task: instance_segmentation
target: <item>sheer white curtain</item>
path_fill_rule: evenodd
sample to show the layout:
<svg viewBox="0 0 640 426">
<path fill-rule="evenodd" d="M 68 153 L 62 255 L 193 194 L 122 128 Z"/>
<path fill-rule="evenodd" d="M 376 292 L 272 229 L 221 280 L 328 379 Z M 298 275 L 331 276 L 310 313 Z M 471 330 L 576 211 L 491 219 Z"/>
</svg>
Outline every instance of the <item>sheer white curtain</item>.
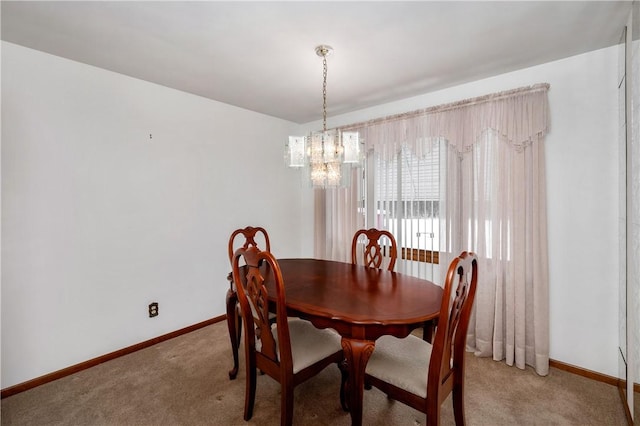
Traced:
<svg viewBox="0 0 640 426">
<path fill-rule="evenodd" d="M 347 262 L 351 262 L 351 243 L 355 232 L 365 226 L 364 213 L 362 206 L 362 188 L 361 169 L 352 168 L 349 187 L 339 188 L 314 189 L 314 254 L 316 258 Z"/>
<path fill-rule="evenodd" d="M 523 368 L 527 364 L 533 366 L 539 375 L 548 375 L 549 337 L 546 201 L 543 137 L 536 137 L 534 142 L 525 147 L 516 147 L 493 130 L 486 130 L 472 147 L 470 153 L 448 155 L 446 207 L 443 223 L 448 227 L 446 247 L 441 259 L 467 249 L 478 253 L 480 280 L 476 296 L 475 309 L 470 323 L 467 344 L 478 356 L 491 356 L 495 360 L 505 359 L 507 364 Z"/>
<path fill-rule="evenodd" d="M 470 349 L 480 356 L 489 356 L 520 368 L 530 365 L 541 375 L 548 375 L 549 342 L 548 271 L 544 137 L 548 128 L 547 84 L 486 97 L 483 101 L 451 110 L 453 122 L 459 123 L 453 137 L 445 134 L 450 147 L 446 160 L 443 224 L 445 235 L 442 259 L 464 250 L 472 250 L 478 254 L 480 279 L 467 342 Z"/>
<path fill-rule="evenodd" d="M 490 356 L 521 368 L 527 364 L 533 366 L 539 375 L 548 375 L 549 336 L 548 313 L 548 272 L 544 138 L 548 128 L 547 83 L 411 112 L 345 127 L 359 130 L 368 151 L 372 151 L 380 158 L 392 161 L 405 148 L 420 158 L 433 147 L 433 141 L 440 143 L 439 269 L 446 268 L 451 258 L 464 250 L 472 250 L 479 255 L 479 278 L 473 317 L 469 328 L 468 347 L 480 356 Z M 350 237 L 364 219 L 360 209 L 373 203 L 360 203 L 360 188 L 347 190 L 327 190 L 316 193 L 316 255 L 337 260 L 347 260 Z M 374 195 L 367 189 L 365 199 Z"/>
</svg>

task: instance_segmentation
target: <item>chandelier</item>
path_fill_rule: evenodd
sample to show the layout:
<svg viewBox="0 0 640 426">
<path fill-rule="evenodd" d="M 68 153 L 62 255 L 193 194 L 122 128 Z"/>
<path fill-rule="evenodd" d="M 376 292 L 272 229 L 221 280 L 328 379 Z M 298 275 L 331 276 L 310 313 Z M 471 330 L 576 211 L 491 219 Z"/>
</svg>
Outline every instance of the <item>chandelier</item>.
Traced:
<svg viewBox="0 0 640 426">
<path fill-rule="evenodd" d="M 290 136 L 285 150 L 285 160 L 288 166 L 294 168 L 308 168 L 310 180 L 313 187 L 320 188 L 344 186 L 348 184 L 348 166 L 360 163 L 360 149 L 359 134 L 355 132 L 341 132 L 335 129 L 327 130 L 327 115 L 326 111 L 327 97 L 327 58 L 333 51 L 332 47 L 325 45 L 315 47 L 316 54 L 323 59 L 323 127 L 322 131 L 311 132 L 308 136 Z"/>
</svg>

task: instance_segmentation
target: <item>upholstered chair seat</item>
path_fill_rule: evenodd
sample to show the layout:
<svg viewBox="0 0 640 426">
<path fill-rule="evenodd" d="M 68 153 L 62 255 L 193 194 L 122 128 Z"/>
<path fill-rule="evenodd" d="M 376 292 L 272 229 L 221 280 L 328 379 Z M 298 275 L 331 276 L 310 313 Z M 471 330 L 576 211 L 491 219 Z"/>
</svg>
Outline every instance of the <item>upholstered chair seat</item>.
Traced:
<svg viewBox="0 0 640 426">
<path fill-rule="evenodd" d="M 366 374 L 374 376 L 399 388 L 424 398 L 427 396 L 427 382 L 429 362 L 433 346 L 424 340 L 413 335 L 402 338 L 391 336 L 383 336 L 376 341 L 375 349 L 366 367 Z"/>
<path fill-rule="evenodd" d="M 297 318 L 289 318 L 288 323 L 289 331 L 291 342 L 291 349 L 293 364 L 292 368 L 293 374 L 297 373 L 321 360 L 330 356 L 334 353 L 342 350 L 341 343 L 341 336 L 331 329 L 317 329 L 308 321 Z M 277 344 L 278 352 L 278 356 L 280 356 L 277 329 L 274 325 L 273 332 Z"/>
</svg>

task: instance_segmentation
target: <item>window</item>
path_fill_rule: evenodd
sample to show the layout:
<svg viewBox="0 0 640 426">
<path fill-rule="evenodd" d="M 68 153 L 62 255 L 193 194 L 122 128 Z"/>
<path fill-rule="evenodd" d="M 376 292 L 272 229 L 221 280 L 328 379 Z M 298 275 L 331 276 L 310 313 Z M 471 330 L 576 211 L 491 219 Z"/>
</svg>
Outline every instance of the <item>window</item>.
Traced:
<svg viewBox="0 0 640 426">
<path fill-rule="evenodd" d="M 367 222 L 378 228 L 388 229 L 395 236 L 399 249 L 398 257 L 407 263 L 416 262 L 439 264 L 438 252 L 440 247 L 439 236 L 441 164 L 440 159 L 441 139 L 431 139 L 422 144 L 423 148 L 419 154 L 414 153 L 410 148 L 403 146 L 395 156 L 386 159 L 378 155 L 368 160 L 367 186 L 373 189 L 366 191 L 365 201 L 369 214 Z"/>
</svg>

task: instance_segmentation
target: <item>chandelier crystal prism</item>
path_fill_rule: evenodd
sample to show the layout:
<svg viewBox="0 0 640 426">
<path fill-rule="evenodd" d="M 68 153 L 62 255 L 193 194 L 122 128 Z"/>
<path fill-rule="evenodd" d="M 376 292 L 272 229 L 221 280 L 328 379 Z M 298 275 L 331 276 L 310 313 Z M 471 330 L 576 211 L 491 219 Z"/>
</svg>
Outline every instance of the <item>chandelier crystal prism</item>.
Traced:
<svg viewBox="0 0 640 426">
<path fill-rule="evenodd" d="M 323 128 L 321 132 L 312 132 L 306 136 L 290 136 L 285 151 L 285 161 L 289 167 L 298 168 L 308 168 L 310 180 L 313 187 L 320 188 L 345 186 L 348 182 L 347 166 L 360 163 L 360 144 L 358 132 L 341 132 L 335 129 L 327 130 L 327 57 L 334 51 L 330 46 L 320 45 L 315 48 L 316 54 L 323 59 L 323 86 L 322 90 L 323 102 Z"/>
</svg>

